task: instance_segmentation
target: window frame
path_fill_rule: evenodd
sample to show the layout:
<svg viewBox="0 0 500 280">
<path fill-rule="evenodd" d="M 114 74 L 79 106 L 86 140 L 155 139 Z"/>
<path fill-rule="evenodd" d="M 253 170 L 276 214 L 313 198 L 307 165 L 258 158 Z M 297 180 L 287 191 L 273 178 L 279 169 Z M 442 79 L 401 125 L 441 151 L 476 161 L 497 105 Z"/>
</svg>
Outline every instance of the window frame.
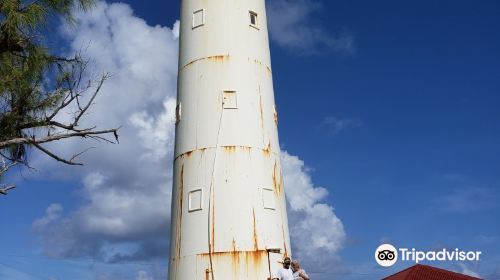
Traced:
<svg viewBox="0 0 500 280">
<path fill-rule="evenodd" d="M 201 9 L 195 10 L 192 15 L 192 29 L 195 29 L 201 27 L 205 25 L 205 9 L 203 8 Z M 201 23 L 197 25 L 194 24 L 196 24 L 195 22 L 196 14 L 201 12 Z"/>
<path fill-rule="evenodd" d="M 249 26 L 250 26 L 258 30 L 259 30 L 259 20 L 258 13 L 254 11 L 250 10 L 249 11 L 248 13 L 249 17 Z M 255 20 L 255 24 L 253 23 L 252 22 L 253 17 Z"/>
<path fill-rule="evenodd" d="M 262 198 L 263 208 L 269 210 L 276 210 L 277 205 L 275 204 L 277 203 L 275 195 L 275 191 L 273 188 L 263 187 L 262 189 L 261 187 L 262 193 Z M 267 195 L 271 195 L 271 201 L 267 201 L 266 199 Z"/>
<path fill-rule="evenodd" d="M 222 93 L 222 108 L 231 110 L 232 109 L 238 109 L 238 92 L 235 90 L 223 90 Z"/>
<path fill-rule="evenodd" d="M 204 198 L 203 190 L 202 188 L 198 188 L 190 191 L 189 191 L 187 199 L 188 205 L 188 211 L 189 213 L 203 210 L 203 196 Z M 193 197 L 195 193 L 199 193 L 200 198 L 199 203 L 199 205 L 194 205 Z M 197 206 L 199 207 L 194 207 Z"/>
</svg>

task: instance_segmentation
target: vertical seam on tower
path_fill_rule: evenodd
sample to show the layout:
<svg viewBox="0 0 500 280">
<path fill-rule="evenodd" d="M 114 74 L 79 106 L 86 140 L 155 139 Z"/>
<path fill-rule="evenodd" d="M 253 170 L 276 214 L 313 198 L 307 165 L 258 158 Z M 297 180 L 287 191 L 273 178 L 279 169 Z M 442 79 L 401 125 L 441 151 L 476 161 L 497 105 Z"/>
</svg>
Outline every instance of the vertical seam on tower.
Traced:
<svg viewBox="0 0 500 280">
<path fill-rule="evenodd" d="M 214 158 L 212 167 L 213 167 L 212 171 L 211 182 L 209 190 L 208 213 L 208 227 L 207 225 L 208 233 L 208 240 L 209 256 L 210 272 L 212 280 L 214 280 L 214 274 L 212 258 L 212 248 L 214 242 L 212 242 L 213 234 L 211 228 L 215 225 L 210 224 L 214 222 L 210 218 L 214 211 L 212 203 L 214 182 L 215 180 L 215 170 L 219 144 L 221 129 L 222 125 L 222 121 L 224 109 L 222 107 L 221 110 L 217 135 Z"/>
</svg>

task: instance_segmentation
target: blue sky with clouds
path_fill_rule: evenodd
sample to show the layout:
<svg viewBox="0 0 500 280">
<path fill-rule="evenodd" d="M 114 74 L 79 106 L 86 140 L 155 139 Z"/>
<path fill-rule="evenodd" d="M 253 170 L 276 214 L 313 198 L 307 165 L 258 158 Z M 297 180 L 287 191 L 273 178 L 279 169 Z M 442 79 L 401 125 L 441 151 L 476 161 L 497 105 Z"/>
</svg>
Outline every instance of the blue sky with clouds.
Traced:
<svg viewBox="0 0 500 280">
<path fill-rule="evenodd" d="M 403 262 L 390 269 L 378 268 L 373 258 L 374 249 L 383 241 L 397 246 L 423 249 L 458 248 L 484 251 L 480 262 L 430 264 L 492 280 L 500 279 L 500 34 L 500 3 L 496 1 L 372 1 L 268 0 L 275 93 L 279 114 L 280 142 L 285 154 L 285 175 L 301 183 L 289 181 L 291 199 L 303 190 L 313 194 L 302 212 L 290 210 L 292 226 L 304 219 L 317 226 L 315 205 L 327 205 L 328 222 L 324 229 L 315 228 L 315 233 L 325 236 L 331 246 L 308 249 L 307 236 L 291 233 L 295 251 L 305 257 L 316 256 L 306 266 L 316 279 L 378 279 L 410 265 Z M 170 174 L 157 175 L 170 170 L 172 102 L 175 95 L 177 42 L 175 27 L 179 9 L 177 1 L 130 1 L 119 5 L 101 3 L 94 15 L 80 15 L 81 24 L 74 29 L 58 28 L 60 49 L 70 53 L 92 42 L 87 51 L 98 69 L 112 72 L 116 77 L 109 82 L 91 120 L 104 125 L 124 125 L 121 148 L 98 144 L 99 151 L 86 156 L 87 167 L 67 168 L 33 154 L 34 165 L 39 171 L 14 170 L 9 176 L 19 187 L 0 202 L 0 279 L 164 279 L 168 249 L 169 200 Z M 64 153 L 79 148 L 79 142 L 54 146 Z M 123 109 L 107 109 L 106 104 L 119 104 Z"/>
</svg>

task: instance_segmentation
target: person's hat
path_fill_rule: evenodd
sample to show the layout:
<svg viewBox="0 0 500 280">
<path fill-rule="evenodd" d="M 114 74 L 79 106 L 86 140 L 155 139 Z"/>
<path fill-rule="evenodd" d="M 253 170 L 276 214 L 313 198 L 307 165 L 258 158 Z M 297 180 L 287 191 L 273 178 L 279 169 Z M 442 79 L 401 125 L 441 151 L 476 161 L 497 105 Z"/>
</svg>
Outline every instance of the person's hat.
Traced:
<svg viewBox="0 0 500 280">
<path fill-rule="evenodd" d="M 284 264 L 290 264 L 291 263 L 291 259 L 289 257 L 285 257 L 283 261 Z"/>
</svg>

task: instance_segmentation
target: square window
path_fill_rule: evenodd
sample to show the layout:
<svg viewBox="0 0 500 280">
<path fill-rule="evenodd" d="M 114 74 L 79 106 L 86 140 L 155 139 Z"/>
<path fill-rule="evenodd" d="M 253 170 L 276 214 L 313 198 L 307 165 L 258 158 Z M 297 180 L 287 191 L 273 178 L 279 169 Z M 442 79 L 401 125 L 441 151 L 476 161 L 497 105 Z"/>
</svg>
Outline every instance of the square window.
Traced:
<svg viewBox="0 0 500 280">
<path fill-rule="evenodd" d="M 236 91 L 224 91 L 223 94 L 223 108 L 226 109 L 237 109 L 237 95 Z"/>
<path fill-rule="evenodd" d="M 254 11 L 249 11 L 250 26 L 257 28 L 258 26 L 258 17 L 257 13 L 253 12 Z"/>
<path fill-rule="evenodd" d="M 275 205 L 275 197 L 274 190 L 272 189 L 264 188 L 262 189 L 263 203 L 263 207 L 266 209 L 275 210 L 276 206 Z"/>
<path fill-rule="evenodd" d="M 194 12 L 193 13 L 193 18 L 192 27 L 193 29 L 198 27 L 204 25 L 204 9 L 201 9 Z"/>
<path fill-rule="evenodd" d="M 190 212 L 202 210 L 202 208 L 203 194 L 202 189 L 195 189 L 197 190 L 190 191 L 188 197 L 188 211 Z"/>
</svg>

